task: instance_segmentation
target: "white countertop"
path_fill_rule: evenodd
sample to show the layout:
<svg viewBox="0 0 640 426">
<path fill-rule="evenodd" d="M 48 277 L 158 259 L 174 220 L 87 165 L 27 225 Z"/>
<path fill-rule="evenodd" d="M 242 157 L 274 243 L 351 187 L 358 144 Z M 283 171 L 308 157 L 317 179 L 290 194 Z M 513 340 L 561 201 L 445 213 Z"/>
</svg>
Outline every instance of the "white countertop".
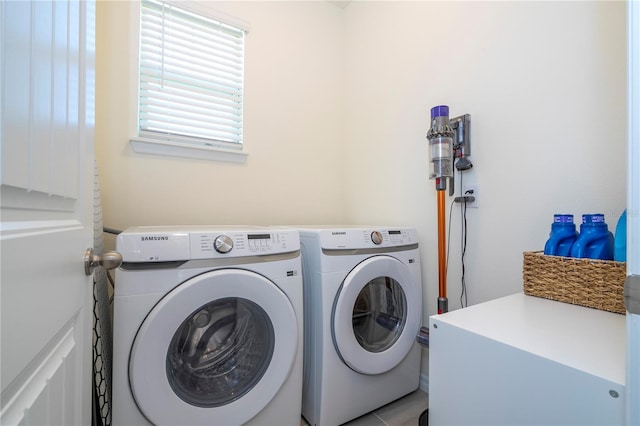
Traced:
<svg viewBox="0 0 640 426">
<path fill-rule="evenodd" d="M 448 324 L 548 359 L 608 380 L 624 385 L 625 381 L 626 346 L 626 316 L 622 315 L 517 293 L 512 295 L 432 317 L 432 325 L 440 323 Z"/>
</svg>

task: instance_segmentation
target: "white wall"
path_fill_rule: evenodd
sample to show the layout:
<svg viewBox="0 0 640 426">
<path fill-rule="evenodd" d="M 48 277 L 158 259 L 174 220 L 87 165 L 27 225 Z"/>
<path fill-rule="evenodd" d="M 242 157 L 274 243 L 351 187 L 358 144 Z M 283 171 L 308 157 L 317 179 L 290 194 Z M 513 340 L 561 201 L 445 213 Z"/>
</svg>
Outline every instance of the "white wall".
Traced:
<svg viewBox="0 0 640 426">
<path fill-rule="evenodd" d="M 129 121 L 135 114 L 129 109 L 130 33 L 125 25 L 132 2 L 98 2 L 96 150 L 101 176 L 105 225 L 118 228 L 140 224 L 232 224 L 353 223 L 415 226 L 419 231 L 425 294 L 425 319 L 436 311 L 437 285 L 436 195 L 433 181 L 428 180 L 427 133 L 430 107 L 448 103 L 452 115 L 472 114 L 472 171 L 464 177 L 479 184 L 480 208 L 466 212 L 469 230 L 466 258 L 466 276 L 470 305 L 521 290 L 522 251 L 543 249 L 554 213 L 573 213 L 579 223 L 581 213 L 604 212 L 612 230 L 625 204 L 626 105 L 625 2 L 443 2 L 353 1 L 344 10 L 325 2 L 211 2 L 215 8 L 248 22 L 245 119 L 248 162 L 241 165 L 146 156 L 133 153 L 128 145 Z M 450 309 L 460 307 L 459 213 L 454 211 L 449 282 Z"/>
<path fill-rule="evenodd" d="M 246 39 L 245 96 L 245 145 L 249 155 L 246 164 L 238 164 L 162 157 L 134 153 L 129 144 L 131 123 L 135 126 L 135 103 L 131 105 L 131 95 L 136 96 L 135 83 L 131 81 L 132 50 L 135 46 L 135 32 L 128 25 L 131 8 L 139 6 L 137 2 L 100 1 L 97 5 L 97 77 L 96 149 L 103 200 L 104 226 L 121 229 L 134 225 L 183 224 L 242 224 L 261 225 L 328 221 L 339 222 L 344 218 L 344 178 L 343 174 L 344 140 L 342 99 L 343 83 L 342 53 L 343 37 L 343 10 L 325 2 L 208 2 L 216 10 L 249 23 L 249 33 Z"/>
<path fill-rule="evenodd" d="M 434 181 L 428 179 L 428 144 L 425 136 L 429 126 L 431 106 L 449 104 L 452 117 L 468 113 L 472 120 L 472 171 L 465 173 L 464 180 L 479 184 L 479 209 L 467 209 L 468 236 L 465 266 L 469 305 L 522 290 L 522 251 L 542 250 L 547 239 L 554 213 L 573 213 L 578 224 L 583 213 L 604 212 L 612 231 L 625 205 L 626 42 L 625 2 L 352 2 L 346 10 L 346 136 L 348 153 L 346 211 L 350 221 L 416 226 L 420 232 L 426 308 L 425 317 L 435 313 L 438 293 L 436 192 Z M 448 283 L 450 309 L 460 308 L 460 212 L 454 208 Z"/>
</svg>

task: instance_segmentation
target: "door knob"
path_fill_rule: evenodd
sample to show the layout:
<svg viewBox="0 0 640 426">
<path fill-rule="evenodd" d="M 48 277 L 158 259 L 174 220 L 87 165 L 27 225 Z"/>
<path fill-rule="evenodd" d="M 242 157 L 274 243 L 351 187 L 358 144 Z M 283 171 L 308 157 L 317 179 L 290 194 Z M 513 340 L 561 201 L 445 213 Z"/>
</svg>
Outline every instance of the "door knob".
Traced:
<svg viewBox="0 0 640 426">
<path fill-rule="evenodd" d="M 97 266 L 101 266 L 108 270 L 114 269 L 120 266 L 122 262 L 122 255 L 115 251 L 108 251 L 100 255 L 95 254 L 93 248 L 88 248 L 85 253 L 84 260 L 84 269 L 86 275 L 91 275 Z"/>
</svg>

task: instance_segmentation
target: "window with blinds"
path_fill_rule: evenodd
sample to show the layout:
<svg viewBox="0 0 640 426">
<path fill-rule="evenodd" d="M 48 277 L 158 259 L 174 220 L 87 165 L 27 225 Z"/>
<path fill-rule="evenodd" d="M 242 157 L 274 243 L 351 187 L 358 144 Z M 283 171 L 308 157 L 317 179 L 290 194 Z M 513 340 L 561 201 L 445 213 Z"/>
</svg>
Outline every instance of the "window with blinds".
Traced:
<svg viewBox="0 0 640 426">
<path fill-rule="evenodd" d="M 166 145 L 206 149 L 215 148 L 241 150 L 243 141 L 243 98 L 244 42 L 245 30 L 163 1 L 141 0 L 138 117 L 138 135 L 141 140 L 154 141 Z"/>
</svg>

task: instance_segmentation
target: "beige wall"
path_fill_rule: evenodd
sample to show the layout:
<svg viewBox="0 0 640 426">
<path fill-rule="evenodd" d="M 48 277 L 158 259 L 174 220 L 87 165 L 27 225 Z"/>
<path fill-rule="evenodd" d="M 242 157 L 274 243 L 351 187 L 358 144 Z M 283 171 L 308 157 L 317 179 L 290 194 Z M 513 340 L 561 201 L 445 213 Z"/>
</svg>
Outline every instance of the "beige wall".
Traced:
<svg viewBox="0 0 640 426">
<path fill-rule="evenodd" d="M 346 73 L 346 133 L 348 165 L 346 171 L 346 210 L 349 221 L 410 225 L 419 228 L 427 309 L 424 316 L 435 314 L 438 284 L 437 257 L 437 207 L 434 181 L 428 179 L 428 144 L 425 137 L 432 105 L 449 104 L 452 116 L 472 114 L 472 170 L 464 175 L 465 181 L 478 183 L 479 209 L 467 209 L 468 238 L 465 260 L 465 273 L 470 305 L 522 290 L 522 251 L 543 249 L 554 213 L 573 213 L 578 223 L 583 213 L 603 212 L 612 230 L 625 205 L 626 101 L 626 19 L 624 2 L 353 2 L 345 9 Z M 450 309 L 460 308 L 460 213 L 457 207 L 453 211 L 448 287 Z M 445 208 L 449 215 L 449 197 Z"/>
<path fill-rule="evenodd" d="M 135 82 L 130 80 L 135 34 L 128 23 L 132 7 L 139 7 L 137 2 L 102 1 L 97 3 L 97 73 L 96 152 L 100 178 L 105 226 L 120 229 L 134 225 L 191 224 L 240 224 L 261 225 L 328 221 L 339 222 L 344 219 L 344 150 L 343 111 L 342 10 L 326 2 L 210 2 L 211 7 L 224 14 L 236 17 L 250 24 L 246 40 L 245 97 L 245 146 L 249 154 L 245 164 L 204 161 L 138 154 L 132 151 L 128 140 L 135 130 Z"/>
<path fill-rule="evenodd" d="M 467 211 L 468 237 L 465 267 L 470 305 L 521 290 L 522 251 L 543 249 L 554 213 L 573 213 L 579 222 L 582 213 L 604 212 L 612 230 L 625 204 L 626 90 L 625 2 L 443 2 L 353 1 L 344 10 L 325 2 L 211 2 L 215 8 L 248 22 L 245 120 L 248 163 L 241 165 L 147 156 L 133 153 L 128 145 L 129 122 L 135 114 L 129 108 L 130 34 L 124 25 L 132 3 L 98 3 L 96 148 L 101 177 L 105 225 L 118 228 L 141 224 L 240 224 L 351 223 L 413 226 L 419 230 L 425 294 L 424 323 L 436 310 L 437 288 L 436 192 L 429 174 L 426 134 L 431 106 L 449 104 L 452 115 L 472 114 L 472 169 L 463 179 L 478 184 L 480 208 Z M 449 297 L 451 310 L 460 307 L 460 212 L 454 209 L 449 268 Z"/>
</svg>

